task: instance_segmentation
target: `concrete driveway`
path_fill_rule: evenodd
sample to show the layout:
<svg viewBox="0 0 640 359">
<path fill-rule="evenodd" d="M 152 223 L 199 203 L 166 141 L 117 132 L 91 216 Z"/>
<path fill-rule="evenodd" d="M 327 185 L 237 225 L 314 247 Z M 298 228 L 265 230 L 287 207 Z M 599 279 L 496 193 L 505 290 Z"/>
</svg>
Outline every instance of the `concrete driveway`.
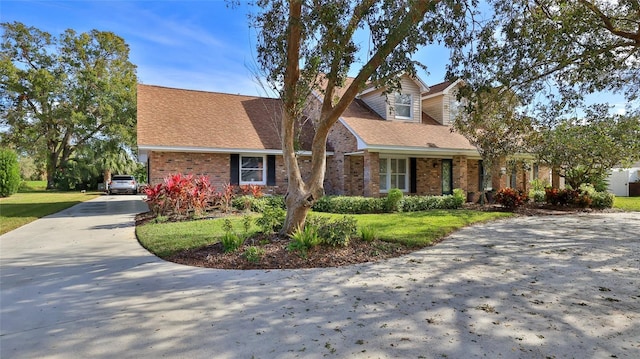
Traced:
<svg viewBox="0 0 640 359">
<path fill-rule="evenodd" d="M 185 267 L 159 260 L 138 245 L 134 235 L 133 215 L 146 207 L 139 196 L 104 196 L 34 222 L 0 237 L 0 358 L 470 358 L 640 358 L 640 213 L 626 213 L 518 218 L 473 226 L 459 231 L 437 246 L 385 262 L 330 269 L 233 271 Z"/>
</svg>

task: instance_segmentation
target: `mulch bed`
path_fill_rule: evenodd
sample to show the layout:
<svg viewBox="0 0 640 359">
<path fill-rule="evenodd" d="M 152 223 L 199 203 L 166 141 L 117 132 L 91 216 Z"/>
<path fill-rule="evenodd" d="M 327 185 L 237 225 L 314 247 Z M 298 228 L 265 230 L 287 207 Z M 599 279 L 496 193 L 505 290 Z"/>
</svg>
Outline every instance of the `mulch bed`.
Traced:
<svg viewBox="0 0 640 359">
<path fill-rule="evenodd" d="M 311 249 L 304 255 L 296 251 L 286 249 L 290 242 L 288 238 L 276 235 L 268 236 L 261 235 L 255 238 L 249 238 L 239 250 L 229 253 L 225 253 L 220 243 L 199 248 L 182 251 L 164 259 L 176 263 L 192 266 L 225 269 L 284 269 L 336 267 L 368 262 L 373 262 L 400 256 L 414 251 L 420 248 L 376 240 L 371 242 L 367 242 L 357 239 L 351 240 L 348 246 L 343 247 L 317 246 Z M 516 209 L 515 214 L 525 216 L 538 216 L 561 215 L 595 212 L 597 210 L 565 207 L 557 207 L 535 204 L 529 204 Z M 484 211 L 508 211 L 502 207 L 494 204 L 484 206 L 468 203 L 463 208 Z M 251 246 L 259 247 L 263 251 L 258 262 L 254 263 L 248 260 L 244 253 Z M 141 225 L 153 219 L 153 215 L 148 212 L 136 215 L 136 225 Z M 212 214 L 209 218 L 223 217 L 224 214 Z M 608 209 L 600 212 L 615 212 L 617 209 Z"/>
</svg>

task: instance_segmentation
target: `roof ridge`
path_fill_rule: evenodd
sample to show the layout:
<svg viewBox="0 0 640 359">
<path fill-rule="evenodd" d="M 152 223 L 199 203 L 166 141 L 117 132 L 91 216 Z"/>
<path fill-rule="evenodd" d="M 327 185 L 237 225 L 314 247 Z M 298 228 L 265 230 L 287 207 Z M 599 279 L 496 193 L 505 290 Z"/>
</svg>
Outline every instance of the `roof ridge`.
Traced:
<svg viewBox="0 0 640 359">
<path fill-rule="evenodd" d="M 271 97 L 258 96 L 254 95 L 236 94 L 218 91 L 212 91 L 192 89 L 180 88 L 167 86 L 138 83 L 138 86 L 153 87 L 161 89 L 174 90 L 178 91 L 193 92 L 209 94 L 213 94 L 234 96 L 257 99 L 276 100 L 280 100 L 279 98 Z"/>
</svg>

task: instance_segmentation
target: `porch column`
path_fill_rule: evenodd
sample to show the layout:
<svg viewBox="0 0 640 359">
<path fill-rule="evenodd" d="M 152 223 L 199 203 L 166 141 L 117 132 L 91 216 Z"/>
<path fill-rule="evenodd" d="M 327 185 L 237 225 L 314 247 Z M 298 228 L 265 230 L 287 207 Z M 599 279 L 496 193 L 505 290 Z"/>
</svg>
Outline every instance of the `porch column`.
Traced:
<svg viewBox="0 0 640 359">
<path fill-rule="evenodd" d="M 453 156 L 453 188 L 459 188 L 465 191 L 465 193 L 468 192 L 468 184 L 467 171 L 468 173 L 467 164 L 467 156 Z"/>
<path fill-rule="evenodd" d="M 342 178 L 342 182 L 341 195 L 352 195 L 352 182 L 350 178 L 351 176 L 351 156 L 343 156 L 343 161 L 342 168 L 343 166 Z"/>
<path fill-rule="evenodd" d="M 502 171 L 503 168 L 506 168 L 506 159 L 503 157 L 493 161 L 492 168 L 491 181 L 492 189 L 496 191 L 504 187 L 506 183 L 506 171 L 504 174 Z"/>
<path fill-rule="evenodd" d="M 364 154 L 364 167 L 363 171 L 364 183 L 364 189 L 363 193 L 365 197 L 379 197 L 379 155 L 376 151 L 372 153 L 365 149 Z"/>
</svg>

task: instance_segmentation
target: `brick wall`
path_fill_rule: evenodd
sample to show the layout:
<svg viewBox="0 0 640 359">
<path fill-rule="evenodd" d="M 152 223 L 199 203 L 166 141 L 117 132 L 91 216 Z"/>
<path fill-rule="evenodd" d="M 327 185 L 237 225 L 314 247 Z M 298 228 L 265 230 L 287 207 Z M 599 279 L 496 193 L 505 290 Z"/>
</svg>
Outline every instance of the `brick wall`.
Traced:
<svg viewBox="0 0 640 359">
<path fill-rule="evenodd" d="M 325 189 L 328 194 L 351 194 L 352 176 L 351 163 L 353 156 L 346 156 L 343 154 L 357 151 L 357 140 L 345 126 L 338 121 L 331 129 L 328 136 L 328 143 L 333 150 L 334 154 L 327 162 L 327 170 L 325 174 Z"/>
<path fill-rule="evenodd" d="M 347 181 L 346 179 L 345 183 L 346 185 L 344 194 L 349 195 L 360 196 L 364 195 L 364 156 L 347 156 L 345 158 L 348 163 Z"/>
<path fill-rule="evenodd" d="M 442 177 L 441 160 L 437 159 L 421 158 L 417 158 L 416 163 L 417 174 L 416 183 L 416 187 L 417 195 L 442 195 Z"/>
<path fill-rule="evenodd" d="M 150 170 L 149 184 L 155 184 L 162 183 L 167 176 L 177 173 L 208 176 L 211 182 L 218 190 L 230 182 L 230 154 L 204 153 L 168 152 L 151 152 L 149 156 Z M 265 193 L 285 194 L 287 188 L 288 178 L 284 164 L 284 159 L 279 154 L 276 158 L 276 186 L 271 186 L 265 189 Z M 307 179 L 311 172 L 311 160 L 310 156 L 304 156 L 299 158 L 299 165 L 303 179 Z"/>
<path fill-rule="evenodd" d="M 452 171 L 453 181 L 453 188 L 460 188 L 467 191 L 468 187 L 468 165 L 466 156 L 454 156 L 452 161 L 453 165 Z"/>
<path fill-rule="evenodd" d="M 364 191 L 363 195 L 369 197 L 376 197 L 380 196 L 379 179 L 379 153 L 375 152 L 370 152 L 365 150 L 363 159 L 364 163 L 363 166 L 364 168 L 363 173 Z"/>
<path fill-rule="evenodd" d="M 177 173 L 188 174 L 192 174 L 196 176 L 208 176 L 211 182 L 216 188 L 220 188 L 230 182 L 230 159 L 229 154 L 215 154 L 195 153 L 173 152 L 151 152 L 149 156 L 149 167 L 150 174 L 149 179 L 149 183 L 153 185 L 163 182 L 165 177 Z"/>
<path fill-rule="evenodd" d="M 478 192 L 481 186 L 479 176 L 482 170 L 479 165 L 479 160 L 467 160 L 467 185 L 466 192 Z"/>
</svg>

